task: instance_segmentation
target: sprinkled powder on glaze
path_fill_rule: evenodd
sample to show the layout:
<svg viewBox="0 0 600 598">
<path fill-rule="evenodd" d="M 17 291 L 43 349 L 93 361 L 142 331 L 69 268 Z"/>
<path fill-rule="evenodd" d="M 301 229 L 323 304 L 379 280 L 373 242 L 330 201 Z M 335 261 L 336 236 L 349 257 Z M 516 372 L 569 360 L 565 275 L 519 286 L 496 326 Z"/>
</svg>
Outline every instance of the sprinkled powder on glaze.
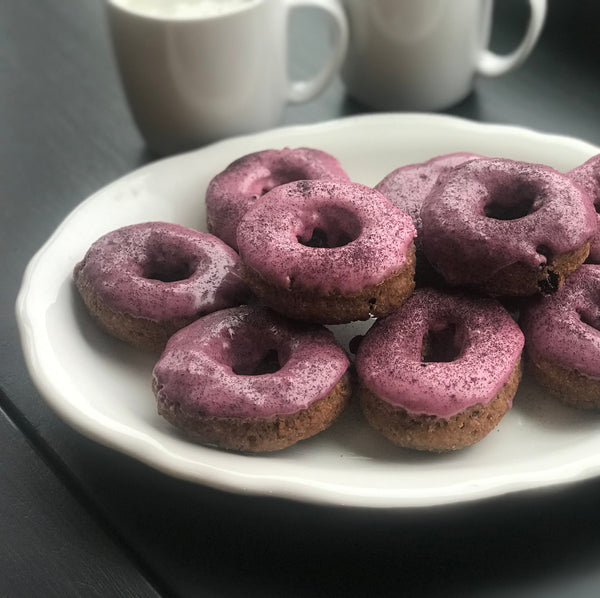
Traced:
<svg viewBox="0 0 600 598">
<path fill-rule="evenodd" d="M 488 159 L 482 158 L 456 167 L 436 185 L 423 204 L 421 214 L 423 225 L 423 248 L 428 259 L 444 276 L 451 285 L 476 284 L 491 279 L 501 268 L 521 262 L 533 270 L 543 267 L 550 258 L 579 249 L 597 232 L 597 217 L 589 195 L 572 182 L 570 178 L 550 167 L 505 159 Z M 518 217 L 494 216 L 485 215 L 491 207 L 501 210 L 525 210 Z"/>
<path fill-rule="evenodd" d="M 587 376 L 600 379 L 600 265 L 584 264 L 567 279 L 563 287 L 555 294 L 541 298 L 526 310 L 521 317 L 521 326 L 524 332 L 528 351 L 533 357 L 538 356 L 572 370 L 575 370 Z"/>
<path fill-rule="evenodd" d="M 76 284 L 92 288 L 97 297 L 112 311 L 157 321 L 182 317 L 197 317 L 205 313 L 240 303 L 249 293 L 240 276 L 239 256 L 227 245 L 212 235 L 175 224 L 160 222 L 149 222 L 124 227 L 108 233 L 94 243 L 74 270 Z"/>
<path fill-rule="evenodd" d="M 568 172 L 568 176 L 583 188 L 591 197 L 596 210 L 599 226 L 599 230 L 593 238 L 591 243 L 590 252 L 587 261 L 589 263 L 600 264 L 600 153 L 583 164 Z"/>
<path fill-rule="evenodd" d="M 348 368 L 349 360 L 330 331 L 321 326 L 301 325 L 285 319 L 264 308 L 256 306 L 242 306 L 210 314 L 181 330 L 171 337 L 153 372 L 158 402 L 176 403 L 183 414 L 224 417 L 263 418 L 285 414 L 294 414 L 309 407 L 314 402 L 327 396 L 340 380 Z M 281 368 L 277 372 L 261 375 L 238 375 L 233 372 L 236 368 L 250 369 L 268 351 L 276 351 Z"/>
<path fill-rule="evenodd" d="M 439 177 L 445 174 L 455 167 L 469 160 L 481 158 L 481 155 L 465 152 L 458 152 L 436 157 L 425 162 L 403 166 L 396 169 L 389 174 L 376 185 L 375 189 L 382 193 L 398 208 L 409 214 L 413 220 L 417 233 L 415 244 L 417 249 L 421 249 L 422 223 L 420 213 L 423 202 L 430 193 Z"/>
<path fill-rule="evenodd" d="M 236 235 L 239 222 L 248 209 L 264 194 L 277 186 L 298 180 L 350 180 L 337 159 L 328 153 L 313 148 L 285 148 L 280 150 L 271 149 L 249 154 L 238 159 L 231 164 L 222 172 L 215 176 L 209 184 L 206 194 L 207 224 L 209 231 L 237 250 L 237 242 Z"/>
<path fill-rule="evenodd" d="M 262 197 L 243 218 L 238 229 L 238 246 L 243 263 L 260 273 L 267 280 L 287 289 L 292 288 L 316 289 L 322 294 L 334 291 L 349 293 L 358 291 L 367 285 L 377 284 L 407 264 L 406 253 L 416 234 L 411 218 L 392 204 L 384 195 L 362 184 L 316 181 L 300 181 L 277 187 Z M 312 247 L 305 244 L 316 229 L 322 229 L 333 246 Z"/>
<path fill-rule="evenodd" d="M 431 289 L 421 289 L 415 291 L 403 306 L 391 315 L 376 322 L 360 344 L 356 358 L 356 367 L 359 377 L 365 386 L 383 400 L 412 414 L 429 415 L 447 419 L 476 404 L 488 404 L 507 382 L 520 356 L 524 343 L 523 334 L 508 312 L 496 300 L 464 295 L 450 295 Z M 423 341 L 428 334 L 446 329 L 449 325 L 456 326 L 454 341 L 457 346 L 457 355 L 453 361 L 435 362 L 422 361 Z"/>
</svg>

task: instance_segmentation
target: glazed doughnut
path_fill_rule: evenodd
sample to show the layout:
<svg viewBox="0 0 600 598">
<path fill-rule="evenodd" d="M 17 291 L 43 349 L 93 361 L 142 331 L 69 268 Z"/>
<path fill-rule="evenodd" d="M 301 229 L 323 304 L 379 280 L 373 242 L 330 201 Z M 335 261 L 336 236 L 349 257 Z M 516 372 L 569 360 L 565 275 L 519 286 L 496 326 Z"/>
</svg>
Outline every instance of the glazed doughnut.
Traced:
<svg viewBox="0 0 600 598">
<path fill-rule="evenodd" d="M 414 226 L 409 216 L 396 208 L 379 192 L 360 184 L 318 181 L 299 181 L 277 187 L 268 193 L 247 212 L 238 228 L 238 242 L 244 278 L 263 304 L 289 317 L 313 322 L 334 324 L 367 319 L 372 315 L 383 316 L 397 308 L 410 294 L 414 287 Z"/>
<path fill-rule="evenodd" d="M 567 173 L 569 177 L 582 187 L 592 198 L 600 224 L 600 153 L 576 168 Z M 592 239 L 587 263 L 600 264 L 600 229 Z"/>
<path fill-rule="evenodd" d="M 390 316 L 376 322 L 359 345 L 356 357 L 356 368 L 360 382 L 360 400 L 366 419 L 372 426 L 397 445 L 417 450 L 442 451 L 458 449 L 478 442 L 495 427 L 510 407 L 521 376 L 520 357 L 524 342 L 522 332 L 506 310 L 494 299 L 447 293 L 431 289 L 417 289 L 402 307 Z"/>
<path fill-rule="evenodd" d="M 504 159 L 489 159 L 483 158 L 462 164 L 443 177 L 423 203 L 421 214 L 423 229 L 423 248 L 429 261 L 451 285 L 469 287 L 494 296 L 523 296 L 543 292 L 553 292 L 561 286 L 568 275 L 584 262 L 588 254 L 590 242 L 597 230 L 597 217 L 590 196 L 569 178 L 550 167 Z"/>
<path fill-rule="evenodd" d="M 418 253 L 421 249 L 422 223 L 420 213 L 421 207 L 425 199 L 430 193 L 439 177 L 464 162 L 483 157 L 479 155 L 466 152 L 458 152 L 435 157 L 425 162 L 401 166 L 390 173 L 374 187 L 388 198 L 395 206 L 410 215 L 413 220 L 417 233 L 415 240 L 415 246 Z"/>
<path fill-rule="evenodd" d="M 153 386 L 160 415 L 198 442 L 232 450 L 254 452 L 279 450 L 314 435 L 328 427 L 345 408 L 350 392 L 347 370 L 350 361 L 337 343 L 331 332 L 320 326 L 299 325 L 259 306 L 242 306 L 210 314 L 173 335 L 153 371 Z"/>
<path fill-rule="evenodd" d="M 567 405 L 588 409 L 600 408 L 600 265 L 585 264 L 569 277 L 560 291 L 550 296 L 541 298 L 524 310 L 521 316 L 521 324 L 526 340 L 526 352 L 531 369 L 540 383 Z"/>
<path fill-rule="evenodd" d="M 237 250 L 236 232 L 238 224 L 245 213 L 256 201 L 262 195 L 276 186 L 298 180 L 310 179 L 325 180 L 349 180 L 348 176 L 336 158 L 318 149 L 304 148 L 291 149 L 285 148 L 280 150 L 271 149 L 249 154 L 238 159 L 228 166 L 225 170 L 214 177 L 207 188 L 206 197 L 207 223 L 208 231 L 217 236 Z"/>
<path fill-rule="evenodd" d="M 397 168 L 376 185 L 375 189 L 382 193 L 398 208 L 410 215 L 417 231 L 417 235 L 414 241 L 416 253 L 415 283 L 417 287 L 424 286 L 442 286 L 443 281 L 438 273 L 431 267 L 422 250 L 422 223 L 420 213 L 423 202 L 430 193 L 439 177 L 449 172 L 452 168 L 469 160 L 483 157 L 476 154 L 464 152 L 459 152 L 433 158 L 425 162 L 407 165 Z"/>
<path fill-rule="evenodd" d="M 123 227 L 104 235 L 91 246 L 84 258 L 74 269 L 74 281 L 89 311 L 105 330 L 114 336 L 138 348 L 149 350 L 161 350 L 172 333 L 203 315 L 216 310 L 242 303 L 250 293 L 240 277 L 238 256 L 232 249 L 214 236 L 174 224 L 159 222 L 148 222 Z"/>
</svg>

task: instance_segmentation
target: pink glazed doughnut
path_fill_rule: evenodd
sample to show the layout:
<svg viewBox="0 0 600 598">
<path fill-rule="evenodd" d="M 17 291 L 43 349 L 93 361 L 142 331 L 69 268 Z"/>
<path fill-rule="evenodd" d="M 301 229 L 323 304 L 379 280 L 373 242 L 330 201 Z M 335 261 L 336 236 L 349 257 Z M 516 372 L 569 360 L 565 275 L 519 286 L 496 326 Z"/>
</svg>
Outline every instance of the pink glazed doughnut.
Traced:
<svg viewBox="0 0 600 598">
<path fill-rule="evenodd" d="M 207 224 L 208 230 L 237 250 L 237 227 L 245 212 L 266 192 L 279 185 L 299 180 L 349 180 L 347 175 L 336 158 L 320 150 L 308 148 L 293 149 L 285 148 L 280 150 L 271 149 L 249 154 L 238 159 L 231 164 L 222 172 L 214 177 L 208 187 L 206 194 Z"/>
<path fill-rule="evenodd" d="M 524 342 L 522 332 L 506 310 L 496 300 L 460 294 L 450 294 L 431 289 L 417 289 L 402 307 L 390 316 L 376 322 L 359 345 L 356 357 L 356 368 L 360 383 L 360 400 L 367 422 L 397 445 L 417 450 L 440 451 L 454 450 L 474 444 L 486 436 L 498 423 L 510 407 L 521 377 L 520 357 Z"/>
<path fill-rule="evenodd" d="M 547 166 L 496 158 L 490 159 L 482 158 L 458 166 L 438 183 L 422 205 L 423 247 L 429 261 L 452 286 L 467 286 L 494 296 L 522 296 L 554 291 L 562 286 L 564 279 L 587 258 L 591 238 L 596 234 L 598 220 L 590 196 L 567 176 Z"/>
<path fill-rule="evenodd" d="M 417 233 L 415 240 L 415 246 L 418 252 L 421 248 L 422 224 L 420 213 L 422 204 L 433 188 L 439 177 L 445 174 L 455 167 L 469 160 L 481 158 L 481 155 L 465 152 L 458 152 L 435 157 L 425 162 L 401 166 L 390 173 L 374 187 L 388 198 L 395 206 L 410 215 L 414 222 Z"/>
<path fill-rule="evenodd" d="M 570 178 L 582 187 L 592 198 L 600 225 L 600 153 L 583 164 L 572 170 L 567 173 Z M 596 264 L 600 264 L 600 231 L 592 238 L 589 255 L 587 261 L 589 263 Z"/>
<path fill-rule="evenodd" d="M 541 384 L 564 403 L 570 406 L 587 409 L 600 409 L 600 265 L 585 264 L 569 277 L 562 289 L 553 295 L 541 298 L 526 309 L 521 316 L 521 324 L 526 340 L 526 352 L 531 369 Z"/>
<path fill-rule="evenodd" d="M 382 316 L 394 310 L 405 301 L 414 288 L 414 226 L 409 216 L 396 208 L 383 195 L 369 187 L 354 183 L 315 181 L 299 181 L 277 187 L 265 195 L 246 213 L 238 228 L 238 242 L 244 278 L 263 304 L 289 317 L 312 322 L 333 324 L 368 319 L 371 315 Z"/>
<path fill-rule="evenodd" d="M 242 306 L 210 314 L 173 335 L 153 371 L 153 387 L 157 400 L 159 414 L 198 442 L 232 450 L 254 452 L 279 450 L 322 431 L 334 421 L 346 406 L 350 393 L 347 371 L 349 360 L 331 333 L 325 327 L 301 325 L 287 320 L 260 306 Z"/>
<path fill-rule="evenodd" d="M 444 286 L 441 277 L 430 265 L 422 249 L 422 222 L 420 213 L 422 204 L 440 177 L 456 166 L 470 160 L 482 157 L 476 154 L 464 152 L 459 152 L 433 158 L 425 162 L 407 165 L 397 168 L 385 177 L 375 188 L 386 196 L 398 208 L 409 214 L 413 220 L 417 233 L 415 240 L 416 258 L 415 281 L 416 287 L 429 286 Z"/>
<path fill-rule="evenodd" d="M 74 269 L 74 281 L 89 311 L 105 330 L 114 336 L 138 348 L 149 350 L 161 350 L 172 333 L 207 313 L 244 302 L 250 293 L 240 277 L 238 254 L 214 236 L 174 224 L 159 222 L 148 222 L 123 227 L 104 235 L 91 246 L 84 258 Z"/>
</svg>

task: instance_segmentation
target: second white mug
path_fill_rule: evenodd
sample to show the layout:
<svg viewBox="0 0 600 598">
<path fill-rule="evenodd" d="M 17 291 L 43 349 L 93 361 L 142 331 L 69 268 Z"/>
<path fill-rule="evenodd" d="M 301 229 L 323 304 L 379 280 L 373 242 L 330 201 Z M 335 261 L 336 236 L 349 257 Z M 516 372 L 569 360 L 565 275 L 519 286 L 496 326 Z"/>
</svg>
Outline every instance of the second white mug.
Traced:
<svg viewBox="0 0 600 598">
<path fill-rule="evenodd" d="M 109 23 L 120 73 L 132 114 L 149 147 L 161 155 L 189 149 L 226 137 L 265 129 L 278 124 L 286 104 L 304 102 L 318 95 L 338 70 L 346 50 L 348 35 L 347 24 L 343 11 L 335 0 L 161 0 L 107 0 Z M 320 71 L 309 81 L 289 81 L 287 74 L 288 48 L 287 30 L 292 9 L 299 6 L 312 6 L 326 12 L 333 23 L 333 46 Z"/>
<path fill-rule="evenodd" d="M 446 108 L 462 100 L 471 91 L 475 75 L 497 76 L 507 73 L 522 63 L 532 50 L 541 32 L 546 12 L 546 0 L 528 0 L 531 11 L 529 25 L 522 41 L 515 51 L 505 56 L 494 54 L 488 48 L 492 23 L 493 0 L 342 0 L 350 23 L 351 40 L 346 59 L 342 69 L 342 76 L 349 95 L 376 109 L 433 111 Z"/>
</svg>

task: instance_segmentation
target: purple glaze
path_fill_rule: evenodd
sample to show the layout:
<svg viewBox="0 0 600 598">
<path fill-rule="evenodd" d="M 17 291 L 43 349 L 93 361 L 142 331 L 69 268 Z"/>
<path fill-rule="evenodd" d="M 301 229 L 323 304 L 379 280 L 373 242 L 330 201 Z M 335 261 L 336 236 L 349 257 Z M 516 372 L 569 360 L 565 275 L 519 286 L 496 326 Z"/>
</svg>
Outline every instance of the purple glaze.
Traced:
<svg viewBox="0 0 600 598">
<path fill-rule="evenodd" d="M 238 227 L 238 244 L 242 261 L 269 281 L 285 289 L 297 288 L 316 290 L 321 294 L 336 291 L 346 293 L 359 291 L 367 285 L 377 284 L 404 266 L 407 260 L 406 253 L 416 233 L 411 219 L 407 214 L 397 209 L 385 196 L 371 188 L 355 183 L 312 181 L 299 181 L 277 187 L 265 195 L 246 214 Z M 344 245 L 331 247 L 312 247 L 304 245 L 315 229 L 324 229 L 331 240 L 354 239 Z"/>
<path fill-rule="evenodd" d="M 587 261 L 589 263 L 600 264 L 600 153 L 576 168 L 566 174 L 584 189 L 592 197 L 597 214 L 599 226 L 599 230 L 593 238 L 591 243 L 590 252 Z"/>
<path fill-rule="evenodd" d="M 391 315 L 376 322 L 360 344 L 356 358 L 356 367 L 359 377 L 366 387 L 385 401 L 410 413 L 431 415 L 447 419 L 478 403 L 487 404 L 493 399 L 508 380 L 520 356 L 524 343 L 523 334 L 508 312 L 495 300 L 465 295 L 452 295 L 431 289 L 421 289 L 415 291 L 405 304 Z M 423 339 L 429 332 L 442 330 L 450 324 L 456 325 L 456 338 L 461 349 L 456 360 L 448 362 L 422 362 Z"/>
<path fill-rule="evenodd" d="M 243 306 L 220 311 L 201 318 L 171 337 L 153 372 L 159 405 L 176 404 L 184 414 L 223 417 L 262 418 L 299 412 L 330 393 L 347 370 L 349 361 L 344 351 L 340 348 L 331 332 L 320 326 L 301 325 L 285 319 L 260 306 Z M 270 350 L 277 352 L 281 369 L 273 373 L 258 375 L 239 375 L 233 372 L 237 365 L 252 366 Z"/>
<path fill-rule="evenodd" d="M 525 335 L 528 353 L 534 358 L 540 357 L 568 369 L 577 371 L 587 376 L 600 379 L 600 265 L 585 264 L 566 279 L 564 286 L 555 294 L 543 297 L 524 311 L 521 317 L 521 326 Z"/>
<path fill-rule="evenodd" d="M 78 285 L 89 287 L 105 306 L 116 312 L 157 321 L 197 317 L 213 311 L 241 303 L 249 292 L 240 277 L 238 254 L 215 236 L 174 224 L 159 222 L 149 222 L 123 227 L 104 235 L 91 246 L 84 258 L 74 269 L 74 277 Z M 179 273 L 184 279 L 167 282 L 153 278 L 159 271 L 164 274 Z"/>
<path fill-rule="evenodd" d="M 320 150 L 308 148 L 293 149 L 285 148 L 280 150 L 266 150 L 246 155 L 233 162 L 222 172 L 214 177 L 208 187 L 206 194 L 206 203 L 208 230 L 237 250 L 236 228 L 244 214 L 264 193 L 279 185 L 299 180 L 350 180 L 336 158 Z"/>
<path fill-rule="evenodd" d="M 555 256 L 578 249 L 596 233 L 597 217 L 590 197 L 568 177 L 547 166 L 496 158 L 485 158 L 468 162 L 455 168 L 437 184 L 423 203 L 421 214 L 423 225 L 423 249 L 428 260 L 453 285 L 479 284 L 491 278 L 504 267 L 520 262 L 533 269 L 541 268 Z M 485 209 L 492 203 L 506 207 L 531 200 L 532 205 L 527 215 L 515 219 L 503 220 L 485 216 Z"/>
<path fill-rule="evenodd" d="M 439 177 L 445 174 L 455 167 L 469 160 L 481 158 L 481 155 L 465 152 L 457 152 L 433 158 L 425 162 L 403 166 L 394 170 L 374 187 L 387 197 L 398 208 L 409 214 L 413 220 L 417 233 L 415 243 L 416 249 L 421 249 L 422 223 L 420 213 L 421 207 L 425 199 L 430 193 Z"/>
</svg>

